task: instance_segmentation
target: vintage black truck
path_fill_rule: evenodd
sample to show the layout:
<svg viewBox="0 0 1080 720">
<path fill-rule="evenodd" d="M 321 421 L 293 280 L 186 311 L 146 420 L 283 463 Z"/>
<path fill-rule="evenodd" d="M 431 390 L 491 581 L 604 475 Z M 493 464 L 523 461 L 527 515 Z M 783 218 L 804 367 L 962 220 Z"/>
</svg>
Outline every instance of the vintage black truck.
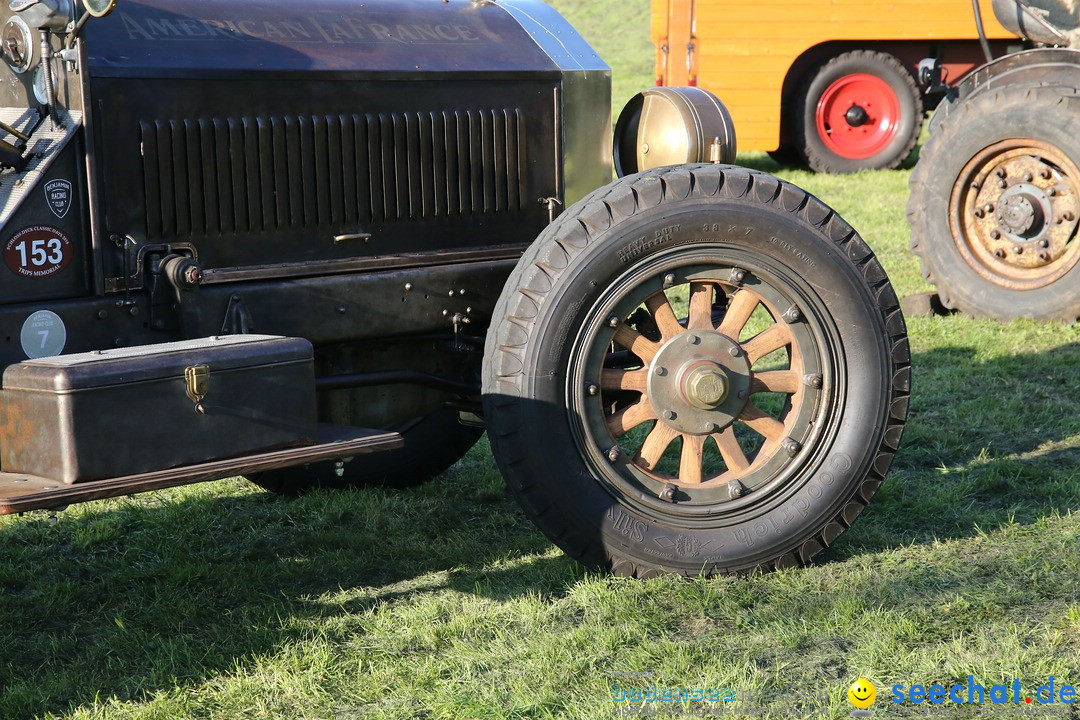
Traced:
<svg viewBox="0 0 1080 720">
<path fill-rule="evenodd" d="M 616 126 L 613 158 L 622 178 L 611 183 L 610 69 L 551 7 L 532 0 L 11 0 L 2 8 L 0 228 L 0 513 L 15 513 L 237 475 L 282 493 L 375 482 L 405 485 L 435 476 L 467 451 L 486 426 L 495 458 L 524 510 L 556 544 L 586 564 L 636 576 L 734 572 L 806 562 L 854 521 L 882 481 L 901 438 L 910 384 L 909 350 L 896 296 L 869 247 L 833 210 L 789 183 L 732 165 L 735 135 L 721 103 L 694 88 L 647 89 L 628 104 Z"/>
</svg>

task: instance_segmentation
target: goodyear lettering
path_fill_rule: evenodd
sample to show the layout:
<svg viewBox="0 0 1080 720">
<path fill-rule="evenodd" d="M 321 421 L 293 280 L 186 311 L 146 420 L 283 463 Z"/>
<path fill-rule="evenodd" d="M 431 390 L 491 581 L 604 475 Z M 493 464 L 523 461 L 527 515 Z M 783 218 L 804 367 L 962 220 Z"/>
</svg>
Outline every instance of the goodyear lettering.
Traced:
<svg viewBox="0 0 1080 720">
<path fill-rule="evenodd" d="M 482 39 L 470 26 L 458 24 L 387 24 L 368 22 L 359 17 L 336 17 L 331 20 L 311 16 L 303 19 L 273 21 L 253 19 L 204 19 L 140 18 L 121 12 L 120 16 L 129 39 L 150 41 L 199 38 L 209 40 L 229 39 L 236 40 L 254 39 L 298 43 L 310 42 L 328 44 L 386 42 L 412 44 L 478 43 Z"/>
</svg>

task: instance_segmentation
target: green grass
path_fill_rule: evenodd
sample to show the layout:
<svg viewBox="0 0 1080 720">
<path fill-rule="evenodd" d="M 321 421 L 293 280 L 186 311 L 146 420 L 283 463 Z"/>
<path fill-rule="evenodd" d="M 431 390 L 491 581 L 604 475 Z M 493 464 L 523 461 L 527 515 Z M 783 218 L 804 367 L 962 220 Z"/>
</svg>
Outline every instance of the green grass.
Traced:
<svg viewBox="0 0 1080 720">
<path fill-rule="evenodd" d="M 985 685 L 1017 677 L 1027 686 L 1080 681 L 1080 327 L 909 317 L 915 381 L 908 431 L 889 478 L 855 526 L 809 568 L 741 579 L 632 581 L 585 573 L 536 531 L 506 494 L 485 442 L 436 482 L 411 491 L 366 490 L 282 500 L 235 480 L 74 507 L 52 520 L 46 513 L 0 519 L 0 719 L 32 717 L 124 719 L 585 718 L 611 716 L 611 682 L 631 688 L 635 672 L 666 686 L 825 692 L 828 718 L 847 717 L 846 687 L 860 675 L 878 684 L 877 716 L 888 717 L 889 685 L 963 681 L 969 673 Z M 837 178 L 782 169 L 781 173 L 836 207 L 878 252 L 900 295 L 924 290 L 902 220 L 909 169 Z M 648 86 L 651 69 L 644 0 L 558 2 L 615 66 L 617 87 Z M 741 160 L 777 171 L 762 155 Z"/>
</svg>

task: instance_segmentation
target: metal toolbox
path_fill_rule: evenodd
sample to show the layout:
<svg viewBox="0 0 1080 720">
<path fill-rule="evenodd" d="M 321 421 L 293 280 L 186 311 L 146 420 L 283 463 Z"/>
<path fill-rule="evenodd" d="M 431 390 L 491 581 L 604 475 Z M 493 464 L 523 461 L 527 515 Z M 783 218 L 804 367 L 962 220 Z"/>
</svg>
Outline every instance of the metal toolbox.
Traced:
<svg viewBox="0 0 1080 720">
<path fill-rule="evenodd" d="M 235 335 L 30 360 L 10 366 L 4 371 L 0 402 L 0 467 L 7 472 L 28 474 L 67 483 L 126 476 L 230 457 L 272 448 L 314 443 L 316 430 L 313 353 L 311 344 L 305 339 L 255 335 Z"/>
</svg>

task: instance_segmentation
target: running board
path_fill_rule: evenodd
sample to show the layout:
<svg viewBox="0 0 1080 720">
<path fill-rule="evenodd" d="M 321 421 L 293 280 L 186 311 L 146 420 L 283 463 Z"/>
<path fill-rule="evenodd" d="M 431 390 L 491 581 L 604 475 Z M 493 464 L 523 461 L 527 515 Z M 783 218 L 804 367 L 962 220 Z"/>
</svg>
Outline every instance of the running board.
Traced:
<svg viewBox="0 0 1080 720">
<path fill-rule="evenodd" d="M 320 425 L 318 442 L 314 445 L 291 448 L 118 478 L 72 484 L 65 484 L 44 478 L 14 473 L 0 473 L 0 515 L 60 507 L 82 502 L 114 497 L 283 468 L 315 462 L 341 459 L 357 455 L 400 448 L 404 443 L 399 433 L 342 426 Z"/>
</svg>

